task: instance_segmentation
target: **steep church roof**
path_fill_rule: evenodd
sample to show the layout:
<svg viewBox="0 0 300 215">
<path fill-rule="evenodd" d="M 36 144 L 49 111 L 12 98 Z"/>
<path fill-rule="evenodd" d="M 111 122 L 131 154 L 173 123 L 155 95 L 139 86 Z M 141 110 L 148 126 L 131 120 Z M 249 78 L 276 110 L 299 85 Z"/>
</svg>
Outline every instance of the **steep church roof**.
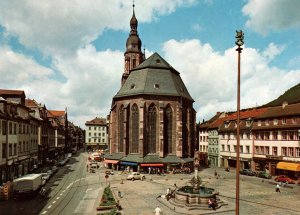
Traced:
<svg viewBox="0 0 300 215">
<path fill-rule="evenodd" d="M 131 71 L 129 76 L 124 84 L 114 98 L 118 98 L 136 95 L 154 95 L 169 96 L 182 97 L 192 101 L 194 101 L 190 95 L 179 74 L 172 66 L 170 66 L 159 54 L 155 53 L 147 59 L 141 64 Z"/>
</svg>

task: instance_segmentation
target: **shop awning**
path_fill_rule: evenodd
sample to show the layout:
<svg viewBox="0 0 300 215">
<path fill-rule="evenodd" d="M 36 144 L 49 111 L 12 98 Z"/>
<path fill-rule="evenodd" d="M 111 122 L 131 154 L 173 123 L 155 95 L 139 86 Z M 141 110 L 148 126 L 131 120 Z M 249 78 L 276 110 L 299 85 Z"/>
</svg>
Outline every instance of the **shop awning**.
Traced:
<svg viewBox="0 0 300 215">
<path fill-rule="evenodd" d="M 300 163 L 296 163 L 284 162 L 280 162 L 278 163 L 277 164 L 277 169 L 280 169 L 292 171 L 300 171 Z"/>
<path fill-rule="evenodd" d="M 122 165 L 127 165 L 132 166 L 136 166 L 139 164 L 132 162 L 127 162 L 123 161 L 119 163 Z"/>
<path fill-rule="evenodd" d="M 139 166 L 145 167 L 143 166 L 156 167 L 161 167 L 165 165 L 161 163 L 144 163 Z"/>
<path fill-rule="evenodd" d="M 107 159 L 103 161 L 106 163 L 116 164 L 120 161 L 116 160 L 111 160 Z"/>
</svg>

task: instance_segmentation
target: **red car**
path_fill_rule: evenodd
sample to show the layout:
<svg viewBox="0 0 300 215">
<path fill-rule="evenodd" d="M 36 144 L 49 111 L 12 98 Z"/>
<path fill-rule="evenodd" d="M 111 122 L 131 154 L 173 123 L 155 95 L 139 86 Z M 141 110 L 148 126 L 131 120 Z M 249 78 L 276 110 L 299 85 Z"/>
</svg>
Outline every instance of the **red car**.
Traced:
<svg viewBox="0 0 300 215">
<path fill-rule="evenodd" d="M 284 175 L 280 175 L 276 177 L 275 176 L 275 181 L 280 182 L 291 184 L 295 183 L 294 180 Z"/>
</svg>

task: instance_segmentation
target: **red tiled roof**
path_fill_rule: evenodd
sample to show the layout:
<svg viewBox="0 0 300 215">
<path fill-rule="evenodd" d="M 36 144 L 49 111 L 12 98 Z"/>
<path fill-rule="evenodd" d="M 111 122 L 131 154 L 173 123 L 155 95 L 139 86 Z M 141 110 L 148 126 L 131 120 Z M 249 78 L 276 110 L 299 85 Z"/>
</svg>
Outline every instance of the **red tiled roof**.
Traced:
<svg viewBox="0 0 300 215">
<path fill-rule="evenodd" d="M 106 123 L 106 118 L 100 118 L 96 117 L 96 118 L 90 121 L 88 121 L 84 124 L 87 125 L 106 125 L 107 121 Z"/>
<path fill-rule="evenodd" d="M 64 116 L 65 115 L 65 111 L 54 110 L 50 110 L 48 111 L 52 116 L 59 117 Z"/>
<path fill-rule="evenodd" d="M 14 90 L 0 89 L 0 94 L 11 95 L 23 95 L 24 94 L 25 96 L 25 92 L 22 90 Z"/>
<path fill-rule="evenodd" d="M 254 108 L 256 109 L 252 109 L 242 110 L 240 112 L 240 119 L 255 118 L 263 114 L 267 111 L 267 108 L 257 108 L 259 109 Z M 237 118 L 237 112 L 236 112 L 232 113 L 232 114 L 228 116 L 227 120 L 236 120 Z"/>
<path fill-rule="evenodd" d="M 208 128 L 217 128 L 222 125 L 224 121 L 226 121 L 228 117 L 222 117 L 224 118 L 220 118 L 211 123 Z"/>
<path fill-rule="evenodd" d="M 265 118 L 282 117 L 297 115 L 300 115 L 300 103 L 296 103 L 298 104 L 290 104 L 286 105 L 283 109 L 283 106 L 278 106 L 266 108 L 268 110 L 263 113 L 263 114 L 256 118 Z"/>
<path fill-rule="evenodd" d="M 33 99 L 25 99 L 25 106 L 30 107 L 37 107 L 38 105 L 38 103 Z"/>
</svg>

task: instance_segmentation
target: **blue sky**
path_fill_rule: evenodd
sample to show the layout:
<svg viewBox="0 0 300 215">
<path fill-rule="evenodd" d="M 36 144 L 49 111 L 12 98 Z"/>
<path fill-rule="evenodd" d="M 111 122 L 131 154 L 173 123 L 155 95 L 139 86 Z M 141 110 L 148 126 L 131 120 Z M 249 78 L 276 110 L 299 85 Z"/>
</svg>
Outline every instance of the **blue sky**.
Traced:
<svg viewBox="0 0 300 215">
<path fill-rule="evenodd" d="M 294 0 L 173 0 L 158 1 L 135 0 L 135 13 L 139 22 L 138 31 L 148 57 L 156 51 L 181 73 L 182 78 L 195 102 L 194 107 L 197 112 L 197 120 L 208 119 L 218 111 L 231 111 L 236 109 L 237 54 L 235 50 L 235 30 L 243 30 L 245 34 L 245 45 L 242 54 L 241 106 L 245 108 L 264 104 L 276 98 L 289 88 L 299 83 L 300 77 L 300 44 L 299 38 L 300 16 L 297 10 L 300 6 L 300 1 Z M 132 1 L 116 0 L 109 1 L 79 0 L 70 1 L 52 0 L 45 1 L 25 0 L 1 0 L 0 8 L 0 88 L 25 90 L 27 97 L 45 104 L 48 109 L 58 109 L 63 110 L 68 107 L 69 119 L 82 127 L 86 121 L 98 116 L 105 117 L 109 112 L 112 98 L 120 88 L 120 82 L 123 71 L 125 44 L 130 30 L 129 21 L 132 15 Z"/>
</svg>

